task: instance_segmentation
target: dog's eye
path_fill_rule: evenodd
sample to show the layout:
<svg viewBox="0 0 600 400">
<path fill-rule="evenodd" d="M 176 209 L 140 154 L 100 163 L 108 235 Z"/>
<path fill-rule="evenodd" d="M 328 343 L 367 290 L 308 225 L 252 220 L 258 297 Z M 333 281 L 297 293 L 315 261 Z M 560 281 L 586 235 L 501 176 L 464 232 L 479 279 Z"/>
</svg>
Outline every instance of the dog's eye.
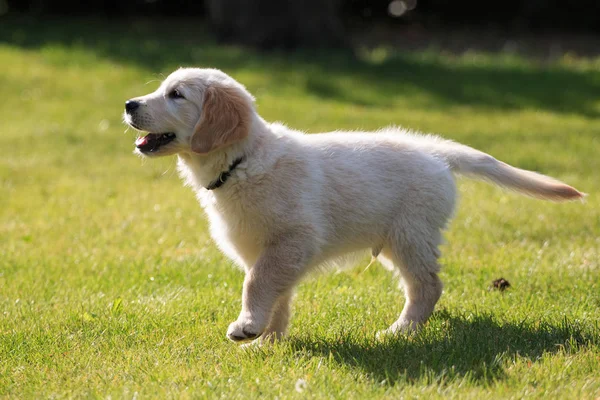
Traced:
<svg viewBox="0 0 600 400">
<path fill-rule="evenodd" d="M 173 99 L 184 99 L 184 97 L 179 90 L 175 89 L 169 93 L 169 97 Z"/>
</svg>

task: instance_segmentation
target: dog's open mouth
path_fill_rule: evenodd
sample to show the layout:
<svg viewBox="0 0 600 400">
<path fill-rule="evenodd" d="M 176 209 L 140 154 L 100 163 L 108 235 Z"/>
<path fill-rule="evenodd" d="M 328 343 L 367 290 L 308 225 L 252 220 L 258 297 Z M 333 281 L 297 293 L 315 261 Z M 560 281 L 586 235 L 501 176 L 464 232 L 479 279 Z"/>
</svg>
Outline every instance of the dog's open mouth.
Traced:
<svg viewBox="0 0 600 400">
<path fill-rule="evenodd" d="M 163 146 L 173 141 L 176 137 L 175 133 L 172 132 L 159 134 L 149 133 L 142 137 L 138 137 L 135 142 L 136 148 L 143 152 L 151 152 L 149 153 L 155 152 Z"/>
</svg>

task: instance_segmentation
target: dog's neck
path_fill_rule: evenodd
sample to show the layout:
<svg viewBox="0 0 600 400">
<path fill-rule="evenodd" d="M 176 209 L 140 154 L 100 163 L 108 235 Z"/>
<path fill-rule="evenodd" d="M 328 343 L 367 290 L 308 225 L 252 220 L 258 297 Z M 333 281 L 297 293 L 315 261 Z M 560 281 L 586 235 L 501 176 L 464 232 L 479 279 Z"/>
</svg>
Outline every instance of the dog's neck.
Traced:
<svg viewBox="0 0 600 400">
<path fill-rule="evenodd" d="M 202 155 L 189 152 L 179 154 L 178 167 L 180 174 L 187 184 L 197 190 L 209 187 L 224 171 L 228 171 L 231 166 L 241 158 L 245 161 L 251 161 L 256 149 L 269 133 L 268 125 L 259 116 L 253 120 L 248 136 L 245 139 L 238 143 L 233 144 L 225 148 L 216 150 L 206 155 Z M 243 164 L 235 169 L 243 169 Z"/>
</svg>

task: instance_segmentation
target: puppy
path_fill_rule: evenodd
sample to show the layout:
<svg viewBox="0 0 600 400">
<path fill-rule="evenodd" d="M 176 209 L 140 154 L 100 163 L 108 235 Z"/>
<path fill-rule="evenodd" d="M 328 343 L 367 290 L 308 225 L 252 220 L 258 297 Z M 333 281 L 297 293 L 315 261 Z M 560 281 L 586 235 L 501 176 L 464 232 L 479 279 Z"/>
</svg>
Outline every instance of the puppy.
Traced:
<svg viewBox="0 0 600 400">
<path fill-rule="evenodd" d="M 275 341 L 286 333 L 290 315 L 290 301 L 295 285 L 310 271 L 321 265 L 335 262 L 350 254 L 368 250 L 388 268 L 397 270 L 402 278 L 406 301 L 399 318 L 383 334 L 393 334 L 415 330 L 429 318 L 442 292 L 442 284 L 438 276 L 441 234 L 453 213 L 456 201 L 455 173 L 477 177 L 533 197 L 556 201 L 581 199 L 584 195 L 572 187 L 546 176 L 513 167 L 475 149 L 430 135 L 419 135 L 394 127 L 371 133 L 343 132 L 309 135 L 263 120 L 256 112 L 253 98 L 243 86 L 221 71 L 214 69 L 179 69 L 170 75 L 155 92 L 126 101 L 124 119 L 130 126 L 148 133 L 135 141 L 136 152 L 145 158 L 177 154 L 179 172 L 184 180 L 195 192 L 210 221 L 211 234 L 219 248 L 245 271 L 241 313 L 229 327 L 226 337 L 237 342 L 261 338 Z"/>
</svg>

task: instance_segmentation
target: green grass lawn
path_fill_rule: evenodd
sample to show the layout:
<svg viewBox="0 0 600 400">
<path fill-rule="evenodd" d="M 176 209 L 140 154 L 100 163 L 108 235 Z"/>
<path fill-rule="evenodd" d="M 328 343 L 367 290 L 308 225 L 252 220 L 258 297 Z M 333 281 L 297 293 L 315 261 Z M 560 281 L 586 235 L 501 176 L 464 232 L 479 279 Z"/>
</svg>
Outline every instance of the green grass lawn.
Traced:
<svg viewBox="0 0 600 400">
<path fill-rule="evenodd" d="M 569 56 L 544 64 L 512 55 L 474 54 L 453 55 L 431 50 L 417 52 L 361 51 L 356 58 L 344 52 L 268 54 L 218 45 L 192 24 L 139 23 L 55 20 L 0 19 L 0 133 L 2 140 L 0 167 L 0 397 L 13 398 L 330 398 L 351 399 L 416 397 L 597 399 L 600 387 L 600 61 Z M 397 319 L 404 298 L 388 271 L 374 267 L 364 271 L 366 263 L 344 272 L 312 277 L 298 287 L 289 339 L 249 353 L 225 339 L 226 326 L 238 316 L 243 275 L 212 245 L 204 216 L 192 193 L 177 177 L 174 158 L 143 161 L 132 154 L 135 134 L 120 122 L 125 99 L 154 90 L 162 78 L 179 65 L 219 67 L 246 85 L 256 97 L 261 116 L 312 132 L 340 129 L 375 129 L 392 123 L 439 134 L 478 148 L 514 165 L 550 174 L 590 194 L 586 203 L 553 204 L 529 199 L 477 182 L 460 179 L 460 208 L 446 236 L 442 260 L 445 291 L 433 317 L 418 335 L 379 342 L 373 336 Z M 506 277 L 513 286 L 504 293 L 487 290 L 493 279 Z"/>
</svg>

